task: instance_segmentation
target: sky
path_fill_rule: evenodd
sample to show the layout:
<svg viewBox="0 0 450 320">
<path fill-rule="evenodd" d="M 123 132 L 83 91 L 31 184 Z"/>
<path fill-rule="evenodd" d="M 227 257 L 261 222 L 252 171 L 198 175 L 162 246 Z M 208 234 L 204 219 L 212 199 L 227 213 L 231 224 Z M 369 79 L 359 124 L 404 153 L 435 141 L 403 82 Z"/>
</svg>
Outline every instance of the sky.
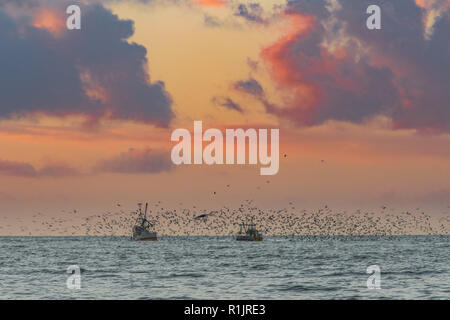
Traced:
<svg viewBox="0 0 450 320">
<path fill-rule="evenodd" d="M 355 208 L 388 205 L 401 210 L 417 206 L 427 207 L 430 214 L 447 212 L 450 205 L 450 23 L 450 0 L 355 1 L 345 0 L 249 0 L 144 0 L 74 1 L 36 0 L 22 1 L 0 0 L 0 215 L 26 217 L 39 211 L 51 214 L 75 208 L 82 214 L 108 210 L 119 202 L 131 208 L 141 201 L 194 204 L 205 208 L 235 205 L 252 198 L 261 207 L 277 208 L 293 200 L 299 207 L 312 208 L 326 205 L 336 208 Z M 257 165 L 173 165 L 170 158 L 172 131 L 177 128 L 193 129 L 193 120 L 202 120 L 204 128 L 278 128 L 280 132 L 280 169 L 275 176 L 261 176 Z M 81 7 L 81 30 L 67 30 L 65 8 L 76 3 Z M 381 30 L 368 30 L 366 7 L 375 3 L 381 7 Z"/>
</svg>

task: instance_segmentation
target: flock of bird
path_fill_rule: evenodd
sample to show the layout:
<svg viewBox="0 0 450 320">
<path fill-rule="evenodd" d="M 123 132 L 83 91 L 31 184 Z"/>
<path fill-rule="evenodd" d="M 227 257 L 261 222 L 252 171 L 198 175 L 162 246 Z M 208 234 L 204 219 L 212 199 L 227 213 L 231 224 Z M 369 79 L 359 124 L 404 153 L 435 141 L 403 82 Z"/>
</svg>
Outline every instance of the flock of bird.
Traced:
<svg viewBox="0 0 450 320">
<path fill-rule="evenodd" d="M 178 208 L 168 208 L 159 201 L 150 206 L 147 218 L 155 223 L 155 228 L 159 235 L 179 236 L 200 235 L 220 236 L 236 234 L 242 222 L 254 222 L 261 233 L 267 236 L 273 235 L 288 236 L 300 235 L 307 236 L 366 235 L 450 234 L 450 214 L 438 218 L 427 215 L 419 207 L 412 211 L 398 212 L 384 206 L 373 212 L 358 210 L 352 212 L 344 211 L 335 211 L 327 206 L 313 210 L 297 209 L 291 201 L 286 208 L 277 210 L 260 208 L 251 200 L 246 200 L 240 206 L 232 208 L 224 207 L 213 210 L 200 209 L 195 206 L 187 208 L 180 203 Z M 31 219 L 19 218 L 18 223 L 21 235 L 58 235 L 123 236 L 129 236 L 132 228 L 138 216 L 138 211 L 132 211 L 124 210 L 124 205 L 116 204 L 118 211 L 91 215 L 86 217 L 80 216 L 77 210 L 66 211 L 57 217 L 47 217 L 41 213 L 34 214 Z M 9 224 L 1 223 L 0 228 L 0 234 L 4 234 L 1 229 L 7 230 Z"/>
<path fill-rule="evenodd" d="M 169 208 L 158 201 L 152 204 L 147 218 L 153 222 L 158 235 L 179 236 L 199 235 L 222 236 L 236 234 L 242 221 L 255 223 L 262 235 L 297 236 L 376 235 L 408 235 L 413 234 L 436 235 L 450 235 L 450 214 L 446 213 L 440 216 L 430 216 L 419 208 L 409 211 L 398 212 L 384 205 L 375 211 L 365 211 L 361 210 L 349 211 L 333 210 L 326 205 L 315 210 L 298 209 L 292 201 L 285 207 L 277 210 L 260 208 L 251 200 L 245 200 L 239 207 L 224 207 L 213 210 L 201 209 L 194 206 L 187 207 L 180 203 L 177 208 Z M 103 236 L 129 236 L 140 212 L 125 210 L 122 204 L 116 203 L 116 212 L 107 212 L 86 216 L 77 210 L 62 210 L 58 217 L 49 217 L 39 212 L 32 215 L 31 219 L 19 217 L 12 222 L 5 216 L 0 221 L 0 235 L 20 235 Z M 325 159 L 320 161 L 325 164 Z M 267 185 L 271 180 L 266 180 Z M 212 195 L 217 195 L 215 190 Z M 231 187 L 228 183 L 227 189 Z"/>
</svg>

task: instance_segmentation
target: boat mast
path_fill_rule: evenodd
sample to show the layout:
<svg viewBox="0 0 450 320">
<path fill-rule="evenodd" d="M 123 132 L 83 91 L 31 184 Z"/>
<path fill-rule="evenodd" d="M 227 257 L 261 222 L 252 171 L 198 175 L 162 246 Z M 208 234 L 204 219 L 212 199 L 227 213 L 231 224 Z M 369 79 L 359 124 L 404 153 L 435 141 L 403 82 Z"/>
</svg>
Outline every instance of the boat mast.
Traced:
<svg viewBox="0 0 450 320">
<path fill-rule="evenodd" d="M 146 220 L 147 209 L 148 207 L 148 202 L 146 202 L 145 208 L 144 219 Z"/>
</svg>

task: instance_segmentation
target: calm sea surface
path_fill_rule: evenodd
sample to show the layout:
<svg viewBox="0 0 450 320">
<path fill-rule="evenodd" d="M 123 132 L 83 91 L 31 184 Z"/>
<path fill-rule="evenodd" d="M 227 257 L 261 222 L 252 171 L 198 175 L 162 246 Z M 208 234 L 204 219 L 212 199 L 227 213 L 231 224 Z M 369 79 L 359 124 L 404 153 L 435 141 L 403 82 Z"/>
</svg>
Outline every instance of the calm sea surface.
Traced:
<svg viewBox="0 0 450 320">
<path fill-rule="evenodd" d="M 262 242 L 238 242 L 229 237 L 162 237 L 156 242 L 133 242 L 125 237 L 0 237 L 0 299 L 450 299 L 450 236 L 343 237 L 268 237 Z M 367 289 L 367 269 L 369 265 L 378 265 L 381 270 L 381 289 Z M 81 288 L 77 290 L 68 289 L 66 283 L 69 276 L 66 269 L 71 265 L 78 265 L 81 269 Z"/>
</svg>

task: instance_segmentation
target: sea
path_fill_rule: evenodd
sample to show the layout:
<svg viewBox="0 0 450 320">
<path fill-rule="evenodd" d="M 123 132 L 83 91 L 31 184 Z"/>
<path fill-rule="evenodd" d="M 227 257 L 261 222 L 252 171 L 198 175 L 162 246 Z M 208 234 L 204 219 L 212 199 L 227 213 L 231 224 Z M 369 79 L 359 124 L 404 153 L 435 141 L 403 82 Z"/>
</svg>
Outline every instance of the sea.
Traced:
<svg viewBox="0 0 450 320">
<path fill-rule="evenodd" d="M 181 237 L 161 236 L 156 242 L 133 242 L 127 237 L 82 236 L 78 237 L 0 237 L 0 299 L 219 299 L 283 299 L 294 300 L 317 299 L 450 299 L 450 236 L 299 236 L 267 237 L 261 242 L 241 242 L 229 237 Z"/>
</svg>

